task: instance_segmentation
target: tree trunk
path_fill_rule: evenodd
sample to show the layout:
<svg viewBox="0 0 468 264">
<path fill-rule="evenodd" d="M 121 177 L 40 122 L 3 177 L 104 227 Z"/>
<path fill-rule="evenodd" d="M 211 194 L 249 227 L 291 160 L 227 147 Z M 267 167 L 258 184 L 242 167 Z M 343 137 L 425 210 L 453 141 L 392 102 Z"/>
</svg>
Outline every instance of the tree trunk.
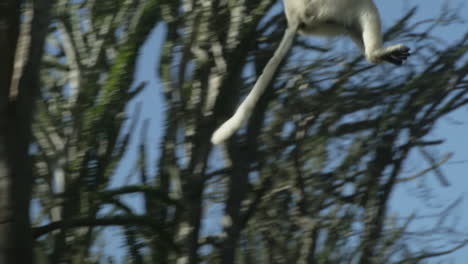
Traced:
<svg viewBox="0 0 468 264">
<path fill-rule="evenodd" d="M 0 263 L 20 263 L 25 264 L 33 262 L 31 229 L 29 215 L 29 206 L 31 194 L 32 178 L 30 158 L 28 154 L 31 135 L 31 125 L 34 102 L 39 90 L 38 76 L 44 41 L 48 24 L 51 1 L 45 0 L 34 1 L 34 7 L 26 6 L 25 13 L 20 14 L 21 1 L 0 1 L 0 7 L 6 14 L 0 14 L 0 57 L 5 59 L 2 63 L 0 74 L 0 191 Z M 20 15 L 24 17 L 24 23 L 20 25 Z"/>
</svg>

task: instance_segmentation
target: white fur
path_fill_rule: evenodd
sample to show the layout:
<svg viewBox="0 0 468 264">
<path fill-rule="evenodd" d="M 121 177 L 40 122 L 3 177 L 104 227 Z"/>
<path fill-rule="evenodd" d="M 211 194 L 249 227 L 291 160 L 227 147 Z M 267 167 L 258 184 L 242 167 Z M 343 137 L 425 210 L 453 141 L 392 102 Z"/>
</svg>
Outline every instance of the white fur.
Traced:
<svg viewBox="0 0 468 264">
<path fill-rule="evenodd" d="M 298 27 L 289 27 L 286 31 L 279 46 L 276 50 L 272 58 L 268 62 L 259 78 L 251 91 L 238 108 L 233 116 L 219 127 L 214 133 L 211 138 L 211 142 L 214 144 L 218 144 L 225 140 L 238 130 L 243 123 L 249 118 L 259 98 L 263 93 L 268 84 L 271 80 L 278 66 L 289 50 L 294 39 Z"/>
<path fill-rule="evenodd" d="M 234 134 L 250 116 L 258 100 L 271 80 L 278 66 L 289 50 L 297 31 L 303 34 L 325 36 L 347 35 L 362 49 L 370 63 L 379 63 L 385 60 L 398 65 L 402 63 L 409 55 L 407 47 L 401 44 L 388 47 L 382 47 L 381 26 L 380 18 L 376 7 L 372 0 L 284 0 L 285 14 L 288 21 L 288 27 L 279 46 L 263 71 L 250 93 L 237 109 L 234 115 L 217 129 L 212 136 L 211 140 L 213 144 L 218 144 L 224 141 Z"/>
</svg>

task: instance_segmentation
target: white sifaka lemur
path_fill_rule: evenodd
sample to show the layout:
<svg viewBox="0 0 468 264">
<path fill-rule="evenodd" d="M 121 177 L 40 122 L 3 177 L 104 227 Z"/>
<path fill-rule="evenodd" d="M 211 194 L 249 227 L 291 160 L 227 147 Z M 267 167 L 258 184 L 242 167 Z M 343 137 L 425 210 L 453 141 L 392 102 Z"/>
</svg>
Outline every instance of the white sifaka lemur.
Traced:
<svg viewBox="0 0 468 264">
<path fill-rule="evenodd" d="M 283 0 L 288 26 L 280 43 L 273 56 L 268 62 L 253 88 L 230 119 L 223 123 L 213 134 L 211 140 L 213 144 L 218 144 L 224 141 L 234 134 L 250 116 L 258 100 L 271 80 L 278 66 L 290 49 L 297 32 L 308 35 L 330 36 L 345 35 L 350 37 L 363 52 L 370 63 L 388 62 L 400 66 L 410 54 L 409 48 L 401 44 L 384 47 L 382 42 L 381 23 L 377 8 L 372 0 Z"/>
</svg>

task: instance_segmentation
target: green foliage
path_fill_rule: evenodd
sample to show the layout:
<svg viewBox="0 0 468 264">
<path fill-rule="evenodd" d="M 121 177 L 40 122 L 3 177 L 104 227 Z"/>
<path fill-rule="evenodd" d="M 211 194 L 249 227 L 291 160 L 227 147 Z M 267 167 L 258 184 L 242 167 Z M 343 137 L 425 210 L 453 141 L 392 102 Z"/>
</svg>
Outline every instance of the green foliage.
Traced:
<svg viewBox="0 0 468 264">
<path fill-rule="evenodd" d="M 404 220 L 389 216 L 388 203 L 393 190 L 406 176 L 405 165 L 413 151 L 442 143 L 432 139 L 430 133 L 441 118 L 467 104 L 468 34 L 453 43 L 441 44 L 431 36 L 442 20 L 436 19 L 420 23 L 414 20 L 415 8 L 409 11 L 387 31 L 386 39 L 402 39 L 413 44 L 418 52 L 401 68 L 368 65 L 360 55 L 347 55 L 332 47 L 314 47 L 302 38 L 298 39 L 289 60 L 283 64 L 245 129 L 236 135 L 221 149 L 214 149 L 209 140 L 214 129 L 232 113 L 240 98 L 252 84 L 273 52 L 286 25 L 273 0 L 253 1 L 150 0 L 146 1 L 89 1 L 60 3 L 53 25 L 42 77 L 44 87 L 34 129 L 37 149 L 35 153 L 36 179 L 35 197 L 39 203 L 35 231 L 38 237 L 38 260 L 47 258 L 52 263 L 103 263 L 105 254 L 95 246 L 104 226 L 120 226 L 128 263 L 424 263 L 427 258 L 451 253 L 467 242 L 453 243 L 453 249 L 441 252 L 417 244 L 407 235 L 418 216 Z M 148 171 L 148 141 L 142 135 L 132 181 L 137 183 L 110 189 L 117 165 L 123 158 L 133 131 L 140 124 L 138 118 L 127 120 L 125 106 L 145 85 L 131 89 L 138 52 L 151 31 L 159 21 L 164 27 L 160 37 L 165 41 L 160 56 L 159 74 L 166 111 L 155 174 Z M 142 214 L 136 213 L 131 203 L 136 196 Z M 446 14 L 446 18 L 456 21 L 455 14 Z M 438 159 L 434 158 L 433 168 L 439 167 Z M 123 130 L 125 121 L 130 122 L 130 128 Z"/>
</svg>

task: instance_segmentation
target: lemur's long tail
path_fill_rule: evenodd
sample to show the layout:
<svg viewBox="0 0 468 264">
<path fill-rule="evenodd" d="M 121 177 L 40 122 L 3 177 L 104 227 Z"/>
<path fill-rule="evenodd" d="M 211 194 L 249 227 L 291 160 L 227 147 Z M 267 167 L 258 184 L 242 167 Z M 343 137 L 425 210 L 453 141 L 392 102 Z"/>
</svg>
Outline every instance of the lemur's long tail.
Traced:
<svg viewBox="0 0 468 264">
<path fill-rule="evenodd" d="M 220 126 L 213 134 L 210 141 L 214 144 L 219 144 L 232 136 L 251 115 L 256 104 L 271 80 L 279 65 L 289 51 L 291 47 L 298 28 L 297 26 L 289 26 L 286 30 L 281 41 L 272 58 L 268 62 L 253 88 L 248 95 L 237 109 L 234 115 Z"/>
</svg>

